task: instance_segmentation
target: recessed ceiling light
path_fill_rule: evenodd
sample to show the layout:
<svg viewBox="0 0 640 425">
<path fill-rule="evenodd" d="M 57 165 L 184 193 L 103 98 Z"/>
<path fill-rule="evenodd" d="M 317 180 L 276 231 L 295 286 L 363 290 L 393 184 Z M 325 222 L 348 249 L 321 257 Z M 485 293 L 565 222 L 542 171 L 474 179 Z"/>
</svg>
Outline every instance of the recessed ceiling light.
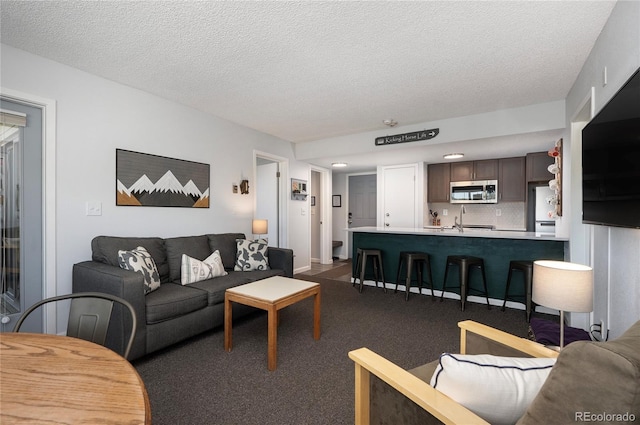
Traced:
<svg viewBox="0 0 640 425">
<path fill-rule="evenodd" d="M 443 154 L 443 158 L 446 159 L 454 159 L 461 158 L 465 155 L 462 153 L 452 153 L 444 155 Z"/>
<path fill-rule="evenodd" d="M 347 165 L 347 163 L 341 162 L 334 162 L 336 163 L 332 163 L 332 167 L 339 168 L 348 166 Z"/>
</svg>

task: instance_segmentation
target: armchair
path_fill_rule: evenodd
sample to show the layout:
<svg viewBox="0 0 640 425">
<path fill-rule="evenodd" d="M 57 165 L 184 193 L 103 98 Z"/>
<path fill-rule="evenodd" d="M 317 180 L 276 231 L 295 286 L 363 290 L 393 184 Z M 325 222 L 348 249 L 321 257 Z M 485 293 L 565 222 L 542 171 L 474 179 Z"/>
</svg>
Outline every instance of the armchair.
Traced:
<svg viewBox="0 0 640 425">
<path fill-rule="evenodd" d="M 367 425 L 371 423 L 402 423 L 489 424 L 486 421 L 429 385 L 429 380 L 437 365 L 436 361 L 409 371 L 405 370 L 367 348 L 360 348 L 349 353 L 349 357 L 355 362 L 355 406 L 356 425 Z M 530 340 L 524 339 L 473 321 L 463 321 L 458 324 L 460 331 L 460 354 L 488 354 L 517 357 L 557 357 L 558 353 Z"/>
<path fill-rule="evenodd" d="M 593 420 L 592 412 L 636 423 L 640 418 L 640 320 L 616 340 L 607 342 L 577 341 L 566 347 L 559 353 L 533 341 L 518 337 L 472 321 L 459 322 L 461 354 L 486 354 L 509 357 L 538 357 L 557 358 L 546 379 L 524 413 L 517 421 L 517 425 L 546 424 L 561 424 Z M 407 371 L 366 348 L 361 348 L 348 354 L 355 363 L 355 425 L 374 424 L 486 424 L 490 423 L 428 384 L 437 366 L 437 361 Z M 491 383 L 486 384 L 487 393 L 491 391 Z"/>
</svg>

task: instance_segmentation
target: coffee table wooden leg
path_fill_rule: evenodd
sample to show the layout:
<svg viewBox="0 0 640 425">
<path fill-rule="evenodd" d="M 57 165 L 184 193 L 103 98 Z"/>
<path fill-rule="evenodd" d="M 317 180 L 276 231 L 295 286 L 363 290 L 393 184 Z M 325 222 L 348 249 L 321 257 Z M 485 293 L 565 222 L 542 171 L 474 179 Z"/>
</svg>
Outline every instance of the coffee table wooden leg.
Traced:
<svg viewBox="0 0 640 425">
<path fill-rule="evenodd" d="M 268 310 L 268 368 L 271 372 L 276 369 L 277 361 L 277 342 L 278 312 L 275 306 L 270 306 Z"/>
<path fill-rule="evenodd" d="M 319 341 L 321 332 L 320 328 L 321 326 L 321 294 L 319 289 L 314 298 L 314 339 Z"/>
<path fill-rule="evenodd" d="M 232 304 L 225 295 L 224 319 L 224 337 L 225 351 L 232 351 Z"/>
</svg>

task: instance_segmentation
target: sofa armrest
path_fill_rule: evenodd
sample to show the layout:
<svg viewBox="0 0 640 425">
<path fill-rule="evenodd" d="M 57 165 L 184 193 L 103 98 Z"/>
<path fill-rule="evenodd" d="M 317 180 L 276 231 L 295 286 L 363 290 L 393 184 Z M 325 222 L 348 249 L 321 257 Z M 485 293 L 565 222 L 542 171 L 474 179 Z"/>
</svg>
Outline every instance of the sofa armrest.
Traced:
<svg viewBox="0 0 640 425">
<path fill-rule="evenodd" d="M 381 379 L 429 413 L 436 419 L 446 424 L 489 424 L 467 409 L 432 387 L 427 383 L 379 355 L 366 348 L 359 349 L 349 352 L 349 356 L 355 363 L 355 425 L 369 425 L 369 403 L 370 375 L 373 374 Z"/>
<path fill-rule="evenodd" d="M 86 261 L 73 265 L 72 288 L 73 293 L 82 292 L 100 292 L 115 295 L 128 301 L 134 308 L 137 318 L 136 336 L 129 357 L 129 361 L 146 354 L 146 309 L 144 289 L 144 277 L 139 273 L 102 263 L 93 261 Z M 128 334 L 131 327 L 129 314 L 119 306 L 114 306 L 106 339 L 105 345 L 118 352 L 123 352 L 128 340 Z"/>
<path fill-rule="evenodd" d="M 293 252 L 291 249 L 283 248 L 272 247 L 268 247 L 267 253 L 269 260 L 269 264 L 270 268 L 275 269 L 280 269 L 284 270 L 285 276 L 290 278 L 293 277 Z"/>
</svg>

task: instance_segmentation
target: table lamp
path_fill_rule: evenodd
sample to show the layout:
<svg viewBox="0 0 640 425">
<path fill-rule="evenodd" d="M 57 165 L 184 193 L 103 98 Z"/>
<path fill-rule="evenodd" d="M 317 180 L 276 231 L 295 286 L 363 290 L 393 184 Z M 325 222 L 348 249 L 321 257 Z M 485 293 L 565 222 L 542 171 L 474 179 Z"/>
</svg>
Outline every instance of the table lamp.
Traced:
<svg viewBox="0 0 640 425">
<path fill-rule="evenodd" d="M 260 235 L 269 233 L 268 232 L 268 220 L 266 219 L 253 219 L 252 224 L 252 232 L 255 236 L 257 234 L 260 238 Z"/>
<path fill-rule="evenodd" d="M 564 345 L 564 311 L 575 312 L 591 312 L 593 308 L 593 271 L 591 267 L 579 264 L 561 261 L 543 260 L 534 261 L 532 291 L 532 301 L 540 305 L 560 311 L 560 350 Z"/>
</svg>

